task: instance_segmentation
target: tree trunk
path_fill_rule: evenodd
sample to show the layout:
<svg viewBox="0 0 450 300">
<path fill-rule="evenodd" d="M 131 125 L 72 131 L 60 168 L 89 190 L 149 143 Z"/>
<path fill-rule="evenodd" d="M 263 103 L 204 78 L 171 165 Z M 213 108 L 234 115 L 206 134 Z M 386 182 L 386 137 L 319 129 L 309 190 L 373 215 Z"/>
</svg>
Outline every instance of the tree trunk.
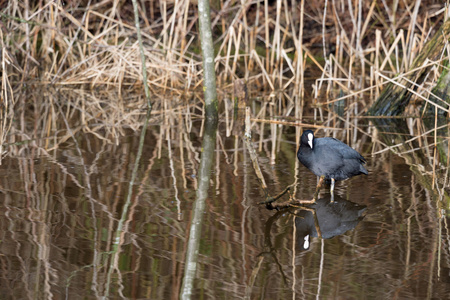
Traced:
<svg viewBox="0 0 450 300">
<path fill-rule="evenodd" d="M 450 34 L 450 20 L 447 20 L 441 27 L 435 35 L 424 47 L 421 52 L 414 61 L 411 67 L 412 70 L 417 69 L 417 70 L 406 75 L 396 83 L 389 83 L 377 100 L 369 110 L 368 114 L 375 116 L 397 116 L 402 114 L 409 103 L 414 91 L 422 84 L 428 73 L 431 66 L 421 68 L 419 67 L 429 60 L 435 61 L 439 60 L 448 43 Z M 444 103 L 435 98 L 430 100 L 430 102 L 425 102 L 424 105 L 433 106 L 433 109 L 437 109 L 442 113 L 448 113 L 448 103 L 450 103 L 447 93 L 447 84 L 450 80 L 447 75 L 447 72 L 443 72 L 437 85 L 433 91 L 446 102 Z"/>
</svg>

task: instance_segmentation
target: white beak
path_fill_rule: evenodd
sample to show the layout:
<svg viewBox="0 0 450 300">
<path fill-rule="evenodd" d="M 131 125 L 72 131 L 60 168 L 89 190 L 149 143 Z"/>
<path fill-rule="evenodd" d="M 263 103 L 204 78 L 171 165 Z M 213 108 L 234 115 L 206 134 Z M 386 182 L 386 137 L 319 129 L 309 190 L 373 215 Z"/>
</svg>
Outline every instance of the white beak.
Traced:
<svg viewBox="0 0 450 300">
<path fill-rule="evenodd" d="M 313 147 L 313 134 L 309 133 L 308 136 L 308 143 L 310 146 L 312 150 Z"/>
</svg>

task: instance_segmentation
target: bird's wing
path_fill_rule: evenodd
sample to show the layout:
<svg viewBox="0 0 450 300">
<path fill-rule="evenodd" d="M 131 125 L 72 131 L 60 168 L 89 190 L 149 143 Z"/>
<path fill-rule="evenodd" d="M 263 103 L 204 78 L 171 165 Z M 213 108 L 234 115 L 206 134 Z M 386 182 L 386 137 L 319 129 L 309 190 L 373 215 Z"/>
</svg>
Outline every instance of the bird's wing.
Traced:
<svg viewBox="0 0 450 300">
<path fill-rule="evenodd" d="M 348 159 L 359 159 L 361 162 L 365 163 L 366 161 L 364 157 L 355 150 L 346 144 L 334 138 L 328 137 L 324 137 L 326 138 L 320 138 L 315 141 L 321 144 L 321 146 L 327 146 L 340 154 L 343 158 Z"/>
</svg>

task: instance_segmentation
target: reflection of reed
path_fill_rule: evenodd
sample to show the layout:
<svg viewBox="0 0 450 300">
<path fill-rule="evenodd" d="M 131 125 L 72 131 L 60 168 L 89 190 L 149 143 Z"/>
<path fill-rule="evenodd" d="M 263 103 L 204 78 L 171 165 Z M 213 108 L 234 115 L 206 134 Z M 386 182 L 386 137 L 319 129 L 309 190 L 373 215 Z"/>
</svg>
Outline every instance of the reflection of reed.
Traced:
<svg viewBox="0 0 450 300">
<path fill-rule="evenodd" d="M 272 224 L 271 240 L 278 263 L 274 265 L 273 255 L 256 256 L 264 250 L 264 228 L 266 220 L 274 214 L 255 204 L 262 200 L 256 177 L 242 139 L 223 135 L 215 143 L 215 162 L 211 193 L 206 202 L 199 254 L 198 269 L 193 295 L 197 296 L 203 293 L 199 285 L 207 284 L 210 298 L 239 298 L 247 292 L 250 298 L 291 298 L 293 293 L 314 297 L 318 289 L 320 254 L 325 259 L 322 269 L 321 296 L 332 297 L 331 292 L 343 296 L 350 293 L 364 297 L 357 282 L 363 280 L 365 295 L 376 295 L 370 291 L 376 287 L 382 297 L 398 292 L 398 296 L 424 295 L 420 292 L 401 289 L 409 284 L 424 285 L 420 278 L 432 279 L 432 295 L 440 295 L 447 290 L 436 279 L 438 267 L 442 279 L 449 262 L 447 218 L 440 211 L 435 196 L 421 185 L 422 177 L 410 174 L 409 167 L 402 159 L 388 152 L 378 154 L 368 162 L 372 172 L 377 175 L 365 186 L 356 180 L 345 183 L 345 189 L 338 190 L 341 196 L 359 194 L 360 202 L 368 206 L 368 213 L 356 230 L 334 239 L 324 240 L 323 256 L 317 244 L 308 251 L 293 253 L 292 248 L 293 238 L 292 219 L 281 217 Z M 24 298 L 45 298 L 50 294 L 76 294 L 90 297 L 93 289 L 104 291 L 115 230 L 122 209 L 138 142 L 133 130 L 122 128 L 124 134 L 116 144 L 79 130 L 73 132 L 81 153 L 81 158 L 71 138 L 59 144 L 56 135 L 52 142 L 59 147 L 49 152 L 44 149 L 45 141 L 37 139 L 25 144 L 12 145 L 8 156 L 0 167 L 0 214 L 2 237 L 0 260 L 2 264 L 1 286 Z M 111 295 L 118 295 L 119 291 L 131 299 L 133 294 L 152 299 L 176 297 L 181 287 L 189 224 L 189 217 L 199 180 L 197 171 L 201 154 L 201 127 L 195 107 L 184 107 L 174 113 L 175 108 L 170 108 L 166 120 L 167 124 L 153 125 L 147 134 L 133 200 L 136 206 L 123 237 L 116 272 L 111 281 Z M 274 194 L 297 179 L 292 195 L 309 196 L 314 193 L 316 177 L 295 168 L 295 129 L 283 125 L 276 128 L 276 145 L 268 136 L 270 129 L 261 132 L 261 123 L 254 122 L 254 141 L 259 141 L 262 132 L 262 151 L 256 153 L 268 190 Z M 368 132 L 373 136 L 374 128 L 364 127 L 365 121 L 360 119 L 358 130 L 334 130 L 340 138 L 349 134 L 349 141 L 360 140 L 361 131 Z M 434 139 L 424 135 L 411 143 L 410 155 L 416 154 Z M 370 149 L 371 136 L 367 135 L 359 150 Z M 272 147 L 276 147 L 275 165 L 270 164 Z M 375 133 L 385 144 L 384 128 Z M 47 290 L 35 292 L 34 286 L 48 285 Z M 409 129 L 424 128 L 418 119 Z M 179 192 L 180 208 L 175 200 L 175 183 Z M 188 125 L 183 117 L 189 113 L 194 121 Z M 374 147 L 377 151 L 385 146 L 377 141 Z M 439 155 L 435 166 L 444 168 Z M 90 199 L 86 190 L 88 180 L 91 186 Z M 337 126 L 346 127 L 344 117 Z M 34 128 L 25 134 L 32 137 Z M 386 273 L 393 279 L 386 282 Z M 390 141 L 398 135 L 390 134 Z M 288 105 L 282 113 L 293 107 Z M 433 170 L 428 164 L 426 172 Z"/>
<path fill-rule="evenodd" d="M 123 284 L 122 277 L 119 271 L 119 256 L 125 241 L 125 234 L 128 233 L 128 225 L 131 221 L 133 219 L 137 204 L 137 201 L 131 201 L 134 197 L 133 192 L 133 187 L 137 178 L 138 170 L 140 165 L 140 161 L 145 143 L 146 134 L 150 117 L 150 109 L 147 113 L 145 122 L 141 131 L 138 148 L 137 148 L 135 161 L 133 163 L 133 167 L 130 180 L 128 184 L 128 188 L 121 214 L 114 232 L 112 249 L 111 250 L 109 260 L 110 261 L 108 270 L 104 296 L 108 298 L 110 296 L 110 292 L 113 274 L 117 272 L 119 278 L 118 282 L 120 294 L 123 295 Z"/>
</svg>

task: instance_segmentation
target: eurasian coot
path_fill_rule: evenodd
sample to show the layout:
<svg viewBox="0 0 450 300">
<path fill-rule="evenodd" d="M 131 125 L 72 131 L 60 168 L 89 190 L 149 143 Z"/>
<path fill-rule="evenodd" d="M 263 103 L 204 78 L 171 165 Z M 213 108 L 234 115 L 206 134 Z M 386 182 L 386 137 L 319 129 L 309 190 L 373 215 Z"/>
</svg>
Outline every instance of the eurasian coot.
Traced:
<svg viewBox="0 0 450 300">
<path fill-rule="evenodd" d="M 297 153 L 298 158 L 300 162 L 317 176 L 324 176 L 326 181 L 331 181 L 331 194 L 333 197 L 334 185 L 336 180 L 344 180 L 357 175 L 362 174 L 368 175 L 368 171 L 363 166 L 366 162 L 365 158 L 356 151 L 344 143 L 334 138 L 327 137 L 321 138 L 315 138 L 312 130 L 307 130 L 301 135 L 300 146 Z"/>
</svg>

